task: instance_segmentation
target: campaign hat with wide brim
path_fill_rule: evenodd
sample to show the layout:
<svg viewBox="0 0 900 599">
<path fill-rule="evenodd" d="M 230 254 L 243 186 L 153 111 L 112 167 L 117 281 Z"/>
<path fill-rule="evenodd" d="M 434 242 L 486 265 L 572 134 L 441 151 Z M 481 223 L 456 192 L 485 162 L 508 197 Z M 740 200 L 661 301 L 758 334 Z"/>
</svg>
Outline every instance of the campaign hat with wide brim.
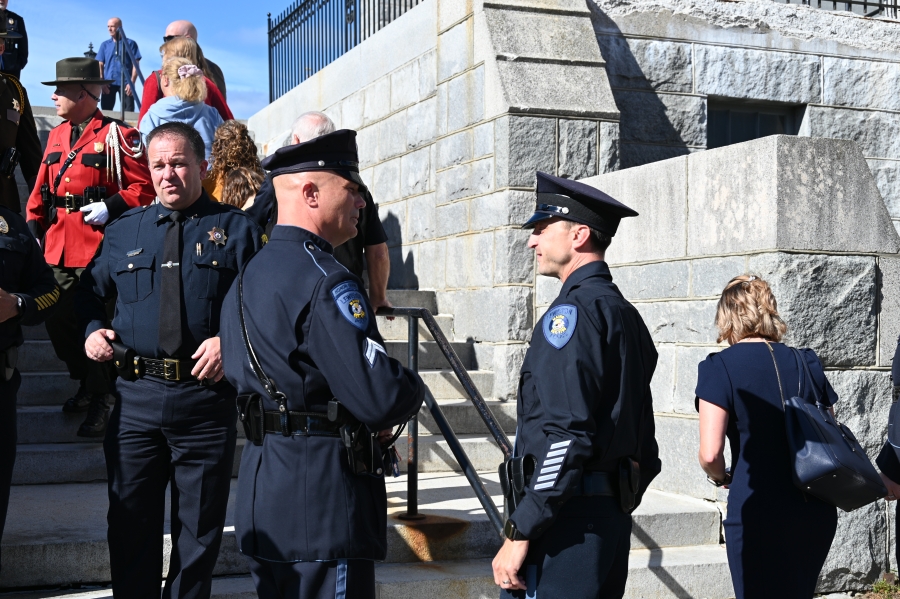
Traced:
<svg viewBox="0 0 900 599">
<path fill-rule="evenodd" d="M 74 83 L 107 85 L 115 82 L 112 80 L 101 78 L 100 71 L 100 63 L 93 59 L 85 57 L 74 57 L 60 60 L 56 64 L 56 79 L 52 81 L 46 81 L 41 83 L 50 86 L 54 86 Z"/>
</svg>

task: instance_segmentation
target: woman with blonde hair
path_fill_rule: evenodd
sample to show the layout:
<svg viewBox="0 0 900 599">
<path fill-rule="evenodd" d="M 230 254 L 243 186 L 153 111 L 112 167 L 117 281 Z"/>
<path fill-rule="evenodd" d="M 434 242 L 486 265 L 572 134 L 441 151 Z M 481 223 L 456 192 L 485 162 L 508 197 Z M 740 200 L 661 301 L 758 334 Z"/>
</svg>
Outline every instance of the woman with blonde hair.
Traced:
<svg viewBox="0 0 900 599">
<path fill-rule="evenodd" d="M 174 121 L 182 122 L 191 126 L 199 132 L 206 147 L 206 159 L 209 160 L 216 129 L 224 122 L 217 111 L 203 102 L 207 94 L 207 88 L 203 80 L 202 70 L 184 58 L 171 58 L 162 65 L 161 86 L 165 97 L 151 107 L 140 124 L 139 129 L 145 140 L 151 131 L 163 123 Z"/>
<path fill-rule="evenodd" d="M 186 58 L 190 64 L 197 65 L 203 73 L 203 79 L 206 85 L 207 93 L 204 102 L 217 110 L 224 121 L 233 120 L 234 117 L 227 104 L 223 95 L 216 85 L 206 74 L 205 64 L 196 41 L 188 37 L 175 37 L 164 43 L 160 48 L 160 52 L 163 63 L 172 58 Z M 146 79 L 142 95 L 138 124 L 153 105 L 164 97 L 161 81 L 162 71 L 155 71 Z"/>
<path fill-rule="evenodd" d="M 817 581 L 834 537 L 837 523 L 836 508 L 800 491 L 794 484 L 781 393 L 796 395 L 802 373 L 790 348 L 781 342 L 788 327 L 778 312 L 775 296 L 766 281 L 752 275 L 741 275 L 730 280 L 719 299 L 715 323 L 719 333 L 718 342 L 726 341 L 730 347 L 710 355 L 699 364 L 696 400 L 700 418 L 700 464 L 712 485 L 729 488 L 727 515 L 724 526 L 728 558 L 736 599 L 812 599 Z M 833 405 L 838 398 L 824 374 L 822 365 L 813 350 L 799 350 L 824 401 Z M 730 446 L 732 468 L 726 468 L 724 453 L 727 438 Z"/>
<path fill-rule="evenodd" d="M 222 198 L 226 177 L 232 170 L 243 167 L 260 174 L 264 175 L 258 156 L 258 150 L 245 125 L 236 121 L 228 121 L 216 130 L 212 148 L 212 166 L 209 174 L 203 182 L 205 188 L 210 196 L 217 201 Z"/>
</svg>

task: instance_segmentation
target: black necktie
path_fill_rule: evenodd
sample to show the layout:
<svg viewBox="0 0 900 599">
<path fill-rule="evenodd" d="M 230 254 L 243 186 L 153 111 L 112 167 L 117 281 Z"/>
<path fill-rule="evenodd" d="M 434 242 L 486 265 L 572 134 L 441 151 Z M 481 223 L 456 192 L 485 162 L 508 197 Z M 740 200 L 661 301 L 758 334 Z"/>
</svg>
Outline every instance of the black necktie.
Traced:
<svg viewBox="0 0 900 599">
<path fill-rule="evenodd" d="M 163 253 L 163 262 L 160 269 L 161 275 L 159 325 L 159 347 L 170 357 L 176 356 L 183 343 L 182 328 L 182 280 L 180 262 L 182 255 L 182 231 L 180 222 L 184 220 L 184 216 L 178 211 L 173 211 L 169 216 L 169 222 L 166 229 Z"/>
<path fill-rule="evenodd" d="M 73 150 L 77 143 L 80 138 L 81 132 L 81 127 L 78 125 L 72 125 L 71 140 L 70 145 Z"/>
</svg>

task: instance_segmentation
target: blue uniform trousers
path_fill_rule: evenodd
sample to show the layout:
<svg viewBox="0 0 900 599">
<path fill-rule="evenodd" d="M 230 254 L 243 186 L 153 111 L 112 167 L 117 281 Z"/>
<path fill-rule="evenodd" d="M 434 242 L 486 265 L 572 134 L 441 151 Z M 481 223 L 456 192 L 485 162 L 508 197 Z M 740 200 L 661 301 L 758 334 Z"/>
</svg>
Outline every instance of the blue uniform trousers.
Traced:
<svg viewBox="0 0 900 599">
<path fill-rule="evenodd" d="M 17 414 L 16 410 L 17 394 L 21 380 L 20 373 L 16 369 L 10 381 L 0 382 L 0 541 L 2 539 L 9 502 L 10 489 L 16 454 L 17 432 Z"/>
<path fill-rule="evenodd" d="M 374 562 L 370 560 L 356 559 L 327 561 L 323 562 L 295 562 L 291 563 L 275 562 L 258 559 L 250 559 L 250 568 L 259 599 L 375 599 L 375 587 Z"/>
<path fill-rule="evenodd" d="M 559 515 L 547 532 L 530 544 L 529 551 L 519 575 L 526 580 L 527 590 L 500 591 L 500 599 L 621 599 L 624 594 L 628 571 L 632 517 L 621 510 L 618 498 L 597 496 L 589 497 L 580 496 L 571 498 L 561 507 Z"/>
<path fill-rule="evenodd" d="M 159 598 L 163 563 L 163 544 L 166 486 L 171 482 L 171 528 L 172 548 L 168 575 L 163 593 L 164 598 L 209 598 L 211 590 L 211 577 L 220 547 L 230 487 L 236 439 L 236 413 L 233 388 L 222 382 L 211 388 L 200 386 L 197 381 L 173 382 L 145 378 L 134 382 L 119 380 L 117 384 L 119 398 L 113 410 L 104 444 L 109 484 L 108 534 L 114 595 L 129 598 Z"/>
</svg>

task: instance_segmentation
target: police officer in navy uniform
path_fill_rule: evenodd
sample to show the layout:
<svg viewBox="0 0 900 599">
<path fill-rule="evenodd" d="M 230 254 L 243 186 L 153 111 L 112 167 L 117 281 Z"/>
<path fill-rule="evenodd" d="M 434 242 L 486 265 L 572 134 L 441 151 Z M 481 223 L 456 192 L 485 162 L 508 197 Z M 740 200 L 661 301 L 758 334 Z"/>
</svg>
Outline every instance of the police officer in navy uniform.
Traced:
<svg viewBox="0 0 900 599">
<path fill-rule="evenodd" d="M 163 597 L 208 597 L 224 526 L 236 441 L 235 389 L 222 379 L 219 327 L 222 300 L 238 272 L 262 245 L 262 230 L 239 209 L 212 201 L 202 189 L 201 177 L 207 167 L 203 141 L 195 129 L 183 123 L 173 122 L 158 126 L 148 137 L 149 166 L 158 202 L 128 211 L 107 227 L 99 253 L 85 270 L 76 298 L 79 314 L 86 318 L 86 355 L 100 363 L 113 360 L 119 375 L 116 401 L 104 443 L 109 489 L 108 533 L 113 590 L 117 597 L 159 597 L 163 555 L 163 531 L 166 485 L 172 483 L 171 559 Z M 104 303 L 117 295 L 113 326 L 108 326 Z"/>
<path fill-rule="evenodd" d="M 46 263 L 41 250 L 22 217 L 0 205 L 0 538 L 2 538 L 9 500 L 10 488 L 16 453 L 17 431 L 17 392 L 22 378 L 16 368 L 17 348 L 25 342 L 20 325 L 34 325 L 42 323 L 52 311 L 60 295 L 52 270 Z"/>
<path fill-rule="evenodd" d="M 386 558 L 386 495 L 380 449 L 372 435 L 406 421 L 419 410 L 426 389 L 419 376 L 388 356 L 361 280 L 336 261 L 332 249 L 355 235 L 365 188 L 359 175 L 355 131 L 339 130 L 307 142 L 280 149 L 262 164 L 271 171 L 279 205 L 279 221 L 262 251 L 255 257 L 224 300 L 221 331 L 226 377 L 238 388 L 240 416 L 250 439 L 243 451 L 235 514 L 235 527 L 240 549 L 247 557 L 260 598 L 332 599 L 338 597 L 375 598 L 374 562 Z"/>
<path fill-rule="evenodd" d="M 537 209 L 524 226 L 533 230 L 527 246 L 534 249 L 540 274 L 561 280 L 562 290 L 536 326 L 521 371 L 518 394 L 516 447 L 509 472 L 522 474 L 521 493 L 508 494 L 509 515 L 504 530 L 506 540 L 493 562 L 494 580 L 501 588 L 500 597 L 583 598 L 622 598 L 625 588 L 631 531 L 631 512 L 661 467 L 655 438 L 650 382 L 658 358 L 650 334 L 636 309 L 625 299 L 614 284 L 604 256 L 622 218 L 637 216 L 636 212 L 590 186 L 538 172 L 537 177 Z"/>
<path fill-rule="evenodd" d="M 3 40 L 4 49 L 0 58 L 0 72 L 12 75 L 19 80 L 21 71 L 25 67 L 28 61 L 28 38 L 24 20 L 20 15 L 8 9 L 8 0 L 0 0 L 0 16 L 6 28 L 12 35 Z"/>
</svg>

